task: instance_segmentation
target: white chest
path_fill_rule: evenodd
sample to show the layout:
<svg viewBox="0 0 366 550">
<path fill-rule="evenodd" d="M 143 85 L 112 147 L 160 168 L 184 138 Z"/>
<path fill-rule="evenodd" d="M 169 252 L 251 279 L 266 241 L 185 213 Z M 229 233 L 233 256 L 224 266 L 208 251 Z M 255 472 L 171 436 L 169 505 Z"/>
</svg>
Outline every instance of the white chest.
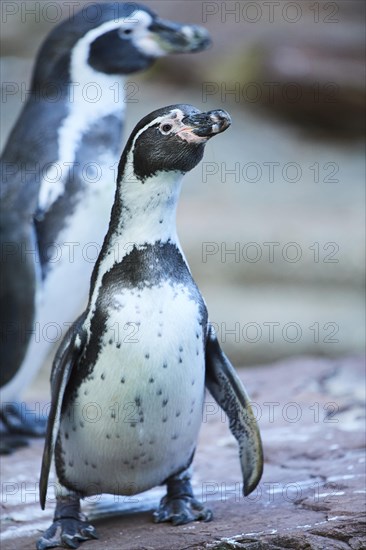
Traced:
<svg viewBox="0 0 366 550">
<path fill-rule="evenodd" d="M 102 349 L 91 376 L 82 383 L 78 391 L 75 405 L 63 419 L 61 427 L 64 466 L 67 479 L 91 493 L 135 494 L 162 483 L 166 478 L 187 466 L 194 450 L 202 418 L 205 372 L 202 329 L 198 304 L 191 299 L 186 289 L 178 284 L 174 288 L 165 282 L 161 287 L 146 288 L 141 291 L 128 291 L 115 297 L 109 311 L 108 327 L 102 338 Z"/>
<path fill-rule="evenodd" d="M 59 129 L 57 141 L 58 149 L 58 158 L 56 162 L 49 165 L 42 179 L 39 192 L 38 202 L 40 210 L 47 212 L 55 202 L 65 191 L 66 182 L 71 172 L 80 168 L 83 172 L 83 179 L 90 181 L 94 178 L 90 171 L 94 169 L 100 171 L 103 167 L 103 159 L 98 159 L 98 151 L 90 154 L 90 158 L 83 159 L 83 164 L 81 168 L 76 160 L 76 154 L 83 138 L 96 123 L 106 117 L 112 115 L 121 120 L 124 115 L 124 104 L 113 101 L 113 92 L 110 88 L 110 76 L 106 83 L 98 84 L 102 91 L 102 96 L 97 103 L 87 102 L 83 97 L 79 97 L 81 90 L 75 91 L 75 96 L 69 103 L 68 112 Z M 115 84 L 122 86 L 120 77 Z M 115 172 L 111 177 L 113 185 L 115 179 Z M 114 163 L 116 159 L 113 159 L 113 163 L 108 166 L 115 168 Z M 96 175 L 100 180 L 100 173 Z"/>
</svg>

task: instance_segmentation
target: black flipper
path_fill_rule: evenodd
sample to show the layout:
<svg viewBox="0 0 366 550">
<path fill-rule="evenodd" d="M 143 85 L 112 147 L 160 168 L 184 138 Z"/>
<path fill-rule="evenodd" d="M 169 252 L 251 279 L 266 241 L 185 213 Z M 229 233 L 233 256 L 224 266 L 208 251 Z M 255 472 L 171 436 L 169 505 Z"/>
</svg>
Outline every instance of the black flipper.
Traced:
<svg viewBox="0 0 366 550">
<path fill-rule="evenodd" d="M 16 374 L 24 359 L 32 333 L 35 314 L 35 303 L 36 287 L 41 284 L 40 271 L 37 267 L 38 257 L 38 251 L 34 229 L 32 223 L 25 222 L 13 212 L 7 213 L 1 210 L 0 233 L 1 252 L 0 313 L 0 328 L 1 332 L 0 345 L 1 366 L 0 371 L 0 387 L 4 386 L 11 381 Z"/>
<path fill-rule="evenodd" d="M 249 398 L 243 385 L 230 362 L 221 349 L 213 329 L 210 326 L 206 344 L 206 386 L 216 401 L 228 416 L 230 429 L 237 440 L 239 445 L 239 453 L 244 485 L 243 492 L 246 497 L 255 489 L 261 478 L 263 470 L 263 455 L 260 435 L 256 420 L 252 411 Z"/>
<path fill-rule="evenodd" d="M 86 333 L 82 329 L 82 325 L 85 318 L 85 312 L 71 327 L 58 350 L 53 363 L 51 378 L 51 406 L 48 419 L 46 436 L 42 462 L 40 481 L 40 503 L 43 510 L 45 507 L 48 481 L 50 468 L 54 451 L 59 428 L 64 393 L 73 368 L 82 354 L 86 339 Z"/>
</svg>

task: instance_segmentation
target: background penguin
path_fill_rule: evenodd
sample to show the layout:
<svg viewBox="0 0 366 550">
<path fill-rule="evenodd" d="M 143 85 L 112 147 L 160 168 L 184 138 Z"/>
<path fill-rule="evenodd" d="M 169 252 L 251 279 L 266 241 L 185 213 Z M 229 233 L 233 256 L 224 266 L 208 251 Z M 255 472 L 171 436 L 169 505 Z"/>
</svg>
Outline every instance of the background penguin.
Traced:
<svg viewBox="0 0 366 550">
<path fill-rule="evenodd" d="M 45 360 L 55 341 L 59 340 L 86 303 L 88 286 L 97 248 L 101 246 L 107 228 L 114 192 L 111 175 L 118 162 L 124 115 L 124 75 L 147 68 L 159 57 L 169 53 L 199 51 L 209 45 L 206 29 L 192 25 L 181 25 L 160 19 L 147 8 L 134 3 L 113 2 L 97 5 L 88 9 L 88 18 L 82 11 L 60 25 L 48 36 L 38 55 L 31 85 L 31 94 L 6 144 L 2 159 L 1 210 L 0 214 L 2 275 L 0 295 L 1 355 L 0 381 L 2 402 L 1 419 L 9 432 L 36 435 L 44 432 L 44 423 L 30 415 L 26 418 L 16 403 L 22 390 L 28 385 Z M 88 101 L 88 85 L 100 95 L 96 101 Z M 10 435 L 3 443 L 2 451 L 8 451 L 14 440 Z"/>
<path fill-rule="evenodd" d="M 73 325 L 57 353 L 51 377 L 52 397 L 40 482 L 40 502 L 44 508 L 50 466 L 53 455 L 59 482 L 54 522 L 37 543 L 38 550 L 61 545 L 76 548 L 81 541 L 96 537 L 94 529 L 80 511 L 80 498 L 101 493 L 136 494 L 163 483 L 167 483 L 167 493 L 154 516 L 156 522 L 170 521 L 177 525 L 195 520 L 209 521 L 213 515 L 193 497 L 188 469 L 192 460 L 201 423 L 205 385 L 229 417 L 230 427 L 239 444 L 245 496 L 255 488 L 262 474 L 262 451 L 259 433 L 246 393 L 232 366 L 221 350 L 208 319 L 206 305 L 192 277 L 178 241 L 175 218 L 182 176 L 201 161 L 207 140 L 230 126 L 229 114 L 221 110 L 202 113 L 190 105 L 173 105 L 155 111 L 141 120 L 131 134 L 120 161 L 116 193 L 108 232 L 93 272 L 88 307 Z M 97 421 L 89 422 L 85 412 L 92 402 L 98 409 Z"/>
</svg>

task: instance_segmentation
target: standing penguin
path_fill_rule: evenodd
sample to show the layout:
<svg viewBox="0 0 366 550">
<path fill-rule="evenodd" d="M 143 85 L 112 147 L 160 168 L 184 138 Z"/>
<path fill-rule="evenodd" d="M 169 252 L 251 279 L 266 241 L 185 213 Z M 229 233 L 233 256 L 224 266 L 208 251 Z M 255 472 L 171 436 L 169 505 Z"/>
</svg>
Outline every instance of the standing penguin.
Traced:
<svg viewBox="0 0 366 550">
<path fill-rule="evenodd" d="M 247 395 L 234 369 L 222 351 L 208 319 L 206 305 L 192 277 L 178 240 L 175 219 L 182 177 L 202 160 L 205 143 L 230 125 L 230 116 L 222 110 L 203 113 L 191 106 L 177 104 L 157 110 L 142 119 L 132 132 L 120 160 L 115 198 L 108 232 L 93 272 L 87 309 L 72 326 L 56 355 L 51 378 L 52 398 L 40 482 L 40 501 L 44 509 L 51 461 L 54 455 L 57 477 L 57 504 L 53 523 L 38 542 L 38 550 L 63 545 L 74 548 L 82 541 L 96 537 L 94 529 L 80 510 L 80 498 L 101 493 L 133 495 L 161 484 L 167 484 L 167 493 L 154 516 L 156 522 L 170 521 L 177 525 L 195 520 L 210 521 L 212 514 L 194 498 L 188 469 L 193 458 L 202 417 L 205 385 L 228 416 L 231 430 L 239 444 L 245 496 L 254 490 L 262 475 L 262 450 L 259 432 Z"/>
<path fill-rule="evenodd" d="M 12 432 L 33 435 L 44 433 L 44 425 L 33 415 L 26 415 L 17 403 L 20 394 L 27 386 L 44 362 L 52 347 L 83 309 L 87 299 L 86 291 L 96 254 L 95 250 L 101 247 L 107 229 L 114 191 L 111 174 L 118 162 L 124 117 L 124 93 L 132 95 L 131 85 L 125 85 L 123 76 L 149 67 L 156 58 L 171 53 L 201 51 L 210 43 L 206 29 L 192 25 L 181 25 L 160 19 L 149 9 L 134 3 L 111 2 L 89 6 L 54 29 L 43 44 L 36 62 L 29 98 L 6 144 L 1 163 L 1 200 L 0 223 L 1 246 L 0 331 L 0 381 L 2 403 L 0 418 L 9 432 L 5 451 L 12 445 Z"/>
</svg>

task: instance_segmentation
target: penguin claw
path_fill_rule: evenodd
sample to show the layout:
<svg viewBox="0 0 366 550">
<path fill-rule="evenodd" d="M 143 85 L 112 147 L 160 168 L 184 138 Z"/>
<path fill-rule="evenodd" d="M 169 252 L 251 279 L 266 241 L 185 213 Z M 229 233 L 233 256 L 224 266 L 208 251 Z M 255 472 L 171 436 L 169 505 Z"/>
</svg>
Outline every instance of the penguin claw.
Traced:
<svg viewBox="0 0 366 550">
<path fill-rule="evenodd" d="M 49 527 L 38 541 L 36 546 L 37 550 L 44 550 L 48 548 L 54 548 L 59 547 L 75 549 L 79 547 L 80 543 L 92 539 L 97 539 L 98 537 L 95 528 L 87 522 L 86 522 L 71 518 L 64 518 L 57 520 Z"/>
<path fill-rule="evenodd" d="M 165 496 L 160 503 L 159 509 L 155 512 L 154 511 L 153 519 L 155 523 L 167 522 L 169 521 L 174 525 L 180 525 L 195 521 L 202 521 L 206 522 L 211 521 L 213 515 L 211 511 L 203 506 L 199 501 L 192 497 L 188 496 L 184 496 L 177 498 L 169 498 Z"/>
</svg>

